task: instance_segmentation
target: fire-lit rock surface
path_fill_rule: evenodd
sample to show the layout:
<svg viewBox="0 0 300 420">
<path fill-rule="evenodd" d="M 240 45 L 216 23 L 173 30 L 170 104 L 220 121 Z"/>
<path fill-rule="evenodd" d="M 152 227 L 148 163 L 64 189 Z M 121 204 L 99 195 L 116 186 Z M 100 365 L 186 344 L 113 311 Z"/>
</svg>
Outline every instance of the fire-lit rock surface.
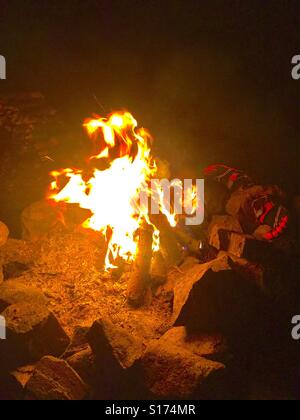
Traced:
<svg viewBox="0 0 300 420">
<path fill-rule="evenodd" d="M 35 303 L 22 302 L 9 306 L 2 314 L 6 321 L 7 337 L 1 344 L 1 364 L 5 367 L 16 367 L 21 365 L 39 360 L 42 356 L 49 355 L 60 356 L 69 344 L 69 339 L 68 337 L 53 314 L 49 312 L 45 306 Z"/>
<path fill-rule="evenodd" d="M 121 368 L 126 369 L 132 366 L 135 362 L 135 361 L 140 359 L 144 351 L 143 343 L 139 337 L 134 335 L 124 328 L 121 328 L 115 325 L 108 319 L 103 319 L 95 322 L 88 333 L 88 339 L 94 353 L 100 360 L 102 365 L 107 367 L 109 366 L 113 368 L 117 363 Z"/>
<path fill-rule="evenodd" d="M 211 386 L 214 393 L 213 381 L 221 381 L 225 373 L 225 365 L 215 360 L 224 358 L 225 349 L 221 338 L 211 337 L 196 337 L 190 340 L 186 340 L 186 333 L 184 328 L 174 328 L 168 332 L 158 340 L 150 343 L 142 360 L 142 367 L 146 383 L 154 397 L 164 398 L 168 397 L 173 398 L 187 398 L 204 396 L 209 397 L 209 389 Z M 216 397 L 216 395 L 211 394 L 210 397 Z"/>
<path fill-rule="evenodd" d="M 0 311 L 7 320 L 7 340 L 0 341 L 0 399 L 89 399 L 162 398 L 219 398 L 294 395 L 292 391 L 280 393 L 295 371 L 290 349 L 290 315 L 295 308 L 297 280 L 290 286 L 290 263 L 288 246 L 283 247 L 284 251 L 243 234 L 241 227 L 234 217 L 223 215 L 219 205 L 220 191 L 206 192 L 213 205 L 212 216 L 199 233 L 204 244 L 200 252 L 198 239 L 181 230 L 172 229 L 165 215 L 154 216 L 152 220 L 161 233 L 160 252 L 154 254 L 148 276 L 146 297 L 137 310 L 128 304 L 128 290 L 134 267 L 120 258 L 115 261 L 118 268 L 108 272 L 103 270 L 107 246 L 101 232 L 84 229 L 81 225 L 90 215 L 90 211 L 80 209 L 77 204 L 50 205 L 48 201 L 41 199 L 49 182 L 48 173 L 61 165 L 52 159 L 51 148 L 59 143 L 52 136 L 48 123 L 55 114 L 45 106 L 42 96 L 34 94 L 0 100 L 0 136 L 5 140 L 11 138 L 10 148 L 1 157 L 0 176 L 7 181 L 0 186 L 3 216 L 11 213 L 11 224 L 1 217 L 13 233 L 12 237 L 21 237 L 21 225 L 23 239 L 8 239 L 8 229 L 0 221 Z M 297 213 L 296 231 L 299 227 L 299 198 L 294 200 Z M 146 246 L 142 251 L 150 261 L 151 249 Z M 73 155 L 64 151 L 70 158 L 68 162 L 73 163 Z M 70 151 L 74 139 L 69 135 Z M 299 271 L 295 270 L 293 278 L 298 279 Z M 20 192 L 20 185 L 28 186 Z M 297 261 L 295 248 L 293 261 Z"/>
<path fill-rule="evenodd" d="M 33 400 L 83 400 L 87 394 L 87 387 L 76 372 L 71 368 L 67 362 L 53 357 L 47 356 L 42 359 L 36 366 L 34 371 L 30 379 L 26 385 L 26 399 Z"/>
<path fill-rule="evenodd" d="M 33 242 L 9 239 L 0 250 L 0 260 L 7 264 L 20 262 L 28 267 L 19 277 L 5 280 L 0 287 L 0 296 L 6 308 L 4 313 L 8 323 L 8 340 L 1 343 L 7 350 L 1 360 L 7 360 L 12 369 L 22 367 L 29 362 L 36 364 L 42 356 L 56 355 L 67 362 L 63 369 L 72 369 L 90 388 L 90 398 L 150 398 L 154 395 L 163 398 L 179 397 L 222 398 L 248 391 L 239 386 L 227 387 L 228 382 L 239 383 L 232 375 L 232 365 L 246 381 L 247 371 L 240 357 L 250 358 L 256 355 L 256 346 L 263 348 L 261 342 L 265 343 L 263 335 L 274 322 L 272 308 L 261 291 L 253 274 L 245 273 L 246 269 L 234 266 L 248 260 L 233 259 L 232 254 L 220 253 L 218 258 L 204 264 L 196 258 L 188 256 L 180 266 L 168 267 L 168 274 L 164 284 L 160 286 L 155 285 L 152 300 L 140 309 L 132 309 L 126 302 L 130 266 L 108 273 L 103 272 L 102 267 L 104 255 L 103 243 L 86 232 L 55 232 Z M 46 399 L 54 395 L 65 399 L 84 398 L 83 393 L 74 393 L 68 384 L 60 385 L 60 376 L 54 380 L 53 369 L 48 367 L 36 376 L 44 380 L 31 388 L 31 398 Z M 0 373 L 1 378 L 11 384 L 11 399 L 24 397 L 24 383 L 1 367 Z M 44 382 L 47 392 L 42 393 L 39 387 Z M 63 332 L 62 327 L 71 338 L 71 344 Z M 24 376 L 27 382 L 31 376 L 31 371 Z M 252 382 L 253 378 L 247 378 L 245 385 Z M 57 341 L 61 341 L 57 348 L 52 349 Z M 261 354 L 259 364 L 266 360 Z M 172 328 L 175 321 L 181 327 Z M 270 383 L 263 383 L 267 390 Z M 17 351 L 22 348 L 22 357 Z M 226 347 L 222 337 L 226 337 Z"/>
<path fill-rule="evenodd" d="M 94 354 L 89 346 L 88 346 L 81 350 L 80 350 L 67 358 L 66 360 L 71 367 L 76 371 L 79 376 L 83 379 L 85 383 L 89 384 L 94 385 L 98 376 L 98 373 L 96 367 L 95 358 Z"/>
<path fill-rule="evenodd" d="M 28 365 L 26 366 L 22 366 L 13 371 L 9 372 L 4 375 L 4 380 L 0 384 L 0 400 L 23 400 L 25 396 L 25 387 L 27 383 L 32 375 L 34 370 L 34 365 Z"/>
<path fill-rule="evenodd" d="M 181 268 L 181 270 L 173 272 L 170 276 L 172 281 L 174 282 L 174 295 L 173 312 L 173 316 L 172 321 L 175 323 L 180 314 L 182 309 L 187 301 L 194 284 L 201 280 L 205 273 L 212 268 L 216 267 L 217 272 L 219 268 L 219 263 L 218 259 L 210 261 L 204 264 L 199 264 L 198 260 L 197 262 L 192 260 L 189 265 L 188 260 Z"/>
<path fill-rule="evenodd" d="M 93 322 L 105 315 L 111 315 L 112 319 L 119 325 L 127 325 L 131 329 L 147 339 L 157 337 L 165 322 L 165 316 L 171 314 L 170 298 L 163 292 L 154 298 L 155 307 L 151 306 L 140 311 L 131 310 L 126 304 L 127 283 L 124 277 L 119 278 L 100 271 L 103 263 L 104 253 L 97 240 L 91 239 L 88 235 L 78 233 L 70 234 L 66 233 L 53 235 L 34 243 L 10 240 L 0 251 L 0 256 L 6 264 L 11 261 L 19 261 L 27 264 L 31 268 L 16 280 L 28 287 L 38 288 L 49 300 L 48 307 L 57 317 L 67 332 L 71 334 L 77 325 L 90 327 Z"/>
<path fill-rule="evenodd" d="M 19 303 L 23 303 L 23 302 L 42 305 L 47 305 L 47 299 L 40 290 L 32 287 L 29 287 L 25 284 L 17 280 L 9 280 L 4 282 L 0 286 L 0 312 L 3 312 L 8 306 Z"/>
</svg>

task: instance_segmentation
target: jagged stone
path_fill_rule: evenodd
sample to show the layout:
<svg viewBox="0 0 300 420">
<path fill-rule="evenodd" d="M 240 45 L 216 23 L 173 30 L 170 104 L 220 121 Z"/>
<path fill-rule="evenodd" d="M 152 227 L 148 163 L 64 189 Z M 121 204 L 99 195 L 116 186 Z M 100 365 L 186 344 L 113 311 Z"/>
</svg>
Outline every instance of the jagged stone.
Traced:
<svg viewBox="0 0 300 420">
<path fill-rule="evenodd" d="M 20 276 L 29 269 L 29 266 L 18 262 L 16 261 L 12 262 L 10 262 L 6 264 L 3 265 L 3 275 L 5 280 L 21 277 Z"/>
<path fill-rule="evenodd" d="M 37 364 L 33 373 L 25 388 L 26 394 L 26 399 L 31 400 L 83 400 L 87 395 L 87 387 L 78 374 L 71 367 L 67 362 L 50 356 L 46 356 Z"/>
<path fill-rule="evenodd" d="M 119 327 L 115 325 L 108 319 L 100 319 L 102 320 L 95 321 L 88 334 L 89 343 L 94 353 L 103 366 L 112 366 L 112 368 L 126 369 L 130 367 L 142 356 L 144 348 L 142 343 L 139 339 L 124 328 Z"/>
<path fill-rule="evenodd" d="M 28 366 L 23 366 L 13 371 L 6 374 L 5 375 L 0 383 L 0 400 L 23 400 L 25 396 L 25 387 L 31 376 L 34 370 L 34 365 L 26 365 Z"/>
<path fill-rule="evenodd" d="M 9 305 L 25 302 L 35 304 L 47 305 L 47 300 L 43 293 L 39 290 L 35 288 L 26 286 L 22 281 L 16 280 L 7 280 L 0 285 L 0 312 L 4 311 Z"/>
<path fill-rule="evenodd" d="M 46 355 L 60 356 L 65 350 L 69 343 L 69 339 L 64 331 L 55 317 L 45 306 L 31 302 L 32 303 L 23 302 L 9 306 L 2 314 L 6 322 L 6 327 L 7 339 L 2 341 L 0 350 L 1 356 L 1 363 L 9 368 L 33 362 Z"/>
<path fill-rule="evenodd" d="M 212 398 L 214 395 L 214 386 L 218 387 L 218 383 L 224 375 L 225 371 L 225 364 L 211 360 L 208 358 L 222 358 L 223 348 L 220 338 L 212 337 L 198 337 L 188 341 L 184 328 L 174 328 L 168 332 L 158 340 L 152 341 L 148 347 L 141 361 L 142 370 L 146 385 L 153 395 L 157 398 L 185 398 L 198 397 L 205 394 L 206 396 L 209 391 Z"/>
<path fill-rule="evenodd" d="M 66 360 L 68 363 L 78 374 L 84 381 L 85 383 L 89 384 L 93 384 L 96 380 L 97 371 L 96 370 L 95 357 L 89 345 L 85 347 L 67 358 Z"/>
<path fill-rule="evenodd" d="M 199 264 L 197 260 L 193 259 L 186 267 L 180 267 L 179 271 L 176 276 L 176 280 L 174 286 L 174 294 L 173 311 L 172 322 L 175 323 L 183 307 L 187 301 L 194 284 L 201 280 L 207 271 L 211 269 L 219 270 L 220 258 L 218 258 L 203 264 Z"/>
</svg>

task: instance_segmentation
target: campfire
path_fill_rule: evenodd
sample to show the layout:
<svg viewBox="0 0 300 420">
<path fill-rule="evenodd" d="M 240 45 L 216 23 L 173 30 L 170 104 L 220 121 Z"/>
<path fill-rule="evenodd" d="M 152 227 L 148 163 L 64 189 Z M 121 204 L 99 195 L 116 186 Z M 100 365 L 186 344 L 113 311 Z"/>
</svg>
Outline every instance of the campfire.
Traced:
<svg viewBox="0 0 300 420">
<path fill-rule="evenodd" d="M 170 176 L 152 152 L 153 141 L 147 130 L 141 128 L 130 113 L 125 111 L 85 120 L 83 126 L 91 146 L 91 154 L 77 167 L 55 169 L 55 159 L 46 161 L 52 167 L 46 171 L 43 188 L 48 185 L 46 196 L 37 202 L 19 204 L 23 237 L 16 239 L 4 223 L 0 223 L 0 399 L 67 399 L 224 398 L 249 396 L 250 391 L 241 385 L 253 386 L 253 378 L 249 373 L 248 365 L 258 365 L 255 381 L 261 381 L 259 369 L 263 368 L 266 389 L 273 384 L 273 364 L 265 368 L 269 354 L 280 341 L 277 333 L 270 326 L 278 326 L 278 313 L 291 310 L 283 305 L 292 297 L 286 283 L 286 267 L 293 267 L 293 260 L 272 245 L 275 237 L 269 240 L 270 231 L 285 234 L 290 219 L 286 208 L 275 198 L 278 188 L 252 185 L 252 180 L 241 171 L 222 165 L 211 165 L 207 171 L 207 177 L 213 177 L 213 186 L 206 188 L 205 204 L 208 208 L 204 224 L 194 227 L 185 221 L 203 208 L 203 197 L 198 194 L 199 184 L 183 183 L 179 179 L 162 181 Z M 11 118 L 12 106 L 8 107 L 5 123 L 14 139 L 14 124 L 20 117 L 19 130 L 27 133 L 29 145 L 35 143 L 21 123 L 27 121 L 33 126 L 41 123 L 39 102 L 37 117 L 26 118 L 17 109 Z M 286 370 L 280 372 L 282 350 L 279 345 L 275 359 L 277 374 L 286 377 Z M 257 193 L 261 199 L 255 200 L 254 213 L 247 214 L 254 207 L 247 205 Z M 247 231 L 243 221 L 254 223 L 254 232 Z M 29 101 L 42 100 L 34 95 Z M 55 115 L 47 111 L 47 119 Z"/>
<path fill-rule="evenodd" d="M 177 207 L 174 198 L 172 204 L 170 194 L 166 194 L 161 181 L 157 179 L 159 170 L 158 166 L 151 152 L 152 137 L 144 128 L 139 128 L 137 122 L 130 113 L 125 111 L 113 113 L 106 118 L 97 117 L 84 121 L 84 127 L 93 144 L 94 153 L 87 158 L 87 164 L 85 169 L 74 169 L 69 168 L 51 172 L 54 179 L 50 186 L 48 197 L 50 201 L 58 204 L 62 203 L 75 204 L 81 208 L 89 211 L 90 215 L 82 224 L 83 228 L 92 230 L 100 233 L 104 236 L 107 248 L 104 264 L 105 271 L 118 268 L 121 263 L 134 263 L 131 297 L 131 303 L 139 305 L 142 301 L 151 264 L 152 255 L 160 251 L 160 231 L 153 220 L 151 210 L 155 209 L 155 215 L 162 214 L 169 225 L 175 227 L 178 221 Z M 191 186 L 183 197 L 183 189 L 179 180 L 175 180 L 169 185 L 176 188 L 180 204 L 191 202 L 192 214 L 196 211 L 197 201 L 195 186 Z"/>
<path fill-rule="evenodd" d="M 84 209 L 90 210 L 92 215 L 82 224 L 86 228 L 101 232 L 105 237 L 107 244 L 107 251 L 105 261 L 105 270 L 116 268 L 116 261 L 120 258 L 128 262 L 134 261 L 137 254 L 140 227 L 145 223 L 153 228 L 152 243 L 153 252 L 159 250 L 159 231 L 150 220 L 148 209 L 140 199 L 142 194 L 149 195 L 149 186 L 151 178 L 155 176 L 157 169 L 155 161 L 151 155 L 151 137 L 145 129 L 137 128 L 137 122 L 130 113 L 114 113 L 106 119 L 100 118 L 86 120 L 84 125 L 95 146 L 96 154 L 88 158 L 88 171 L 93 175 L 89 175 L 80 169 L 67 169 L 51 173 L 55 179 L 52 183 L 49 198 L 54 201 L 77 204 Z M 98 169 L 101 165 L 105 169 Z M 161 200 L 159 205 L 163 205 Z"/>
</svg>

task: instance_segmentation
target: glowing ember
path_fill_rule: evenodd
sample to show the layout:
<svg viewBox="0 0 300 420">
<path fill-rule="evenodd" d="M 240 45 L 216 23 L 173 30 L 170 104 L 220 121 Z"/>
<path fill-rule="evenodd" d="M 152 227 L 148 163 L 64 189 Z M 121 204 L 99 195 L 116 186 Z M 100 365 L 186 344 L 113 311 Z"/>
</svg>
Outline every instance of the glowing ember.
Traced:
<svg viewBox="0 0 300 420">
<path fill-rule="evenodd" d="M 159 232 L 149 219 L 148 208 L 140 198 L 141 194 L 150 195 L 150 181 L 157 172 L 157 166 L 151 155 L 150 145 L 151 141 L 150 136 L 145 129 L 137 127 L 137 122 L 129 112 L 111 114 L 107 119 L 103 118 L 90 119 L 85 121 L 84 126 L 97 147 L 97 153 L 90 157 L 89 161 L 93 166 L 92 176 L 86 180 L 82 170 L 68 169 L 52 172 L 54 180 L 51 184 L 49 198 L 56 202 L 75 203 L 84 209 L 89 209 L 93 215 L 83 223 L 83 227 L 104 233 L 107 243 L 107 250 L 105 262 L 105 269 L 116 267 L 115 262 L 119 256 L 126 261 L 134 261 L 137 252 L 138 236 L 139 228 L 144 221 L 154 227 L 153 240 L 153 250 L 157 251 L 159 247 Z M 163 205 L 163 196 L 160 192 L 157 196 L 159 208 L 168 218 L 172 225 L 176 225 L 175 216 Z M 106 162 L 107 169 L 101 170 L 96 168 L 98 161 Z M 64 187 L 59 187 L 63 179 Z"/>
</svg>

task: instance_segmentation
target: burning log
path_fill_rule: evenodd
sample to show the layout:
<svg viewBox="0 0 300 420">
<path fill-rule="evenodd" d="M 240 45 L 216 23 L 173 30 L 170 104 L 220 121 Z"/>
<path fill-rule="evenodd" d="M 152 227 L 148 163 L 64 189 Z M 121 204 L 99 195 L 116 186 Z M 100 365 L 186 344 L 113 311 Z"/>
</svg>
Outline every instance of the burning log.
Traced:
<svg viewBox="0 0 300 420">
<path fill-rule="evenodd" d="M 150 274 L 151 278 L 151 282 L 155 288 L 165 283 L 167 279 L 167 266 L 166 261 L 161 252 L 159 251 L 154 254 L 152 259 L 151 266 Z"/>
<path fill-rule="evenodd" d="M 161 254 L 165 261 L 167 267 L 176 266 L 180 264 L 183 260 L 183 255 L 182 248 L 178 240 L 175 230 L 171 227 L 169 222 L 167 218 L 163 213 L 158 215 L 151 215 L 151 221 L 157 228 L 160 232 L 160 248 Z"/>
<path fill-rule="evenodd" d="M 143 305 L 147 291 L 150 285 L 150 272 L 152 256 L 153 226 L 148 224 L 145 221 L 139 229 L 139 238 L 138 251 L 134 265 L 134 267 L 128 287 L 128 303 L 133 306 L 136 307 Z"/>
</svg>

